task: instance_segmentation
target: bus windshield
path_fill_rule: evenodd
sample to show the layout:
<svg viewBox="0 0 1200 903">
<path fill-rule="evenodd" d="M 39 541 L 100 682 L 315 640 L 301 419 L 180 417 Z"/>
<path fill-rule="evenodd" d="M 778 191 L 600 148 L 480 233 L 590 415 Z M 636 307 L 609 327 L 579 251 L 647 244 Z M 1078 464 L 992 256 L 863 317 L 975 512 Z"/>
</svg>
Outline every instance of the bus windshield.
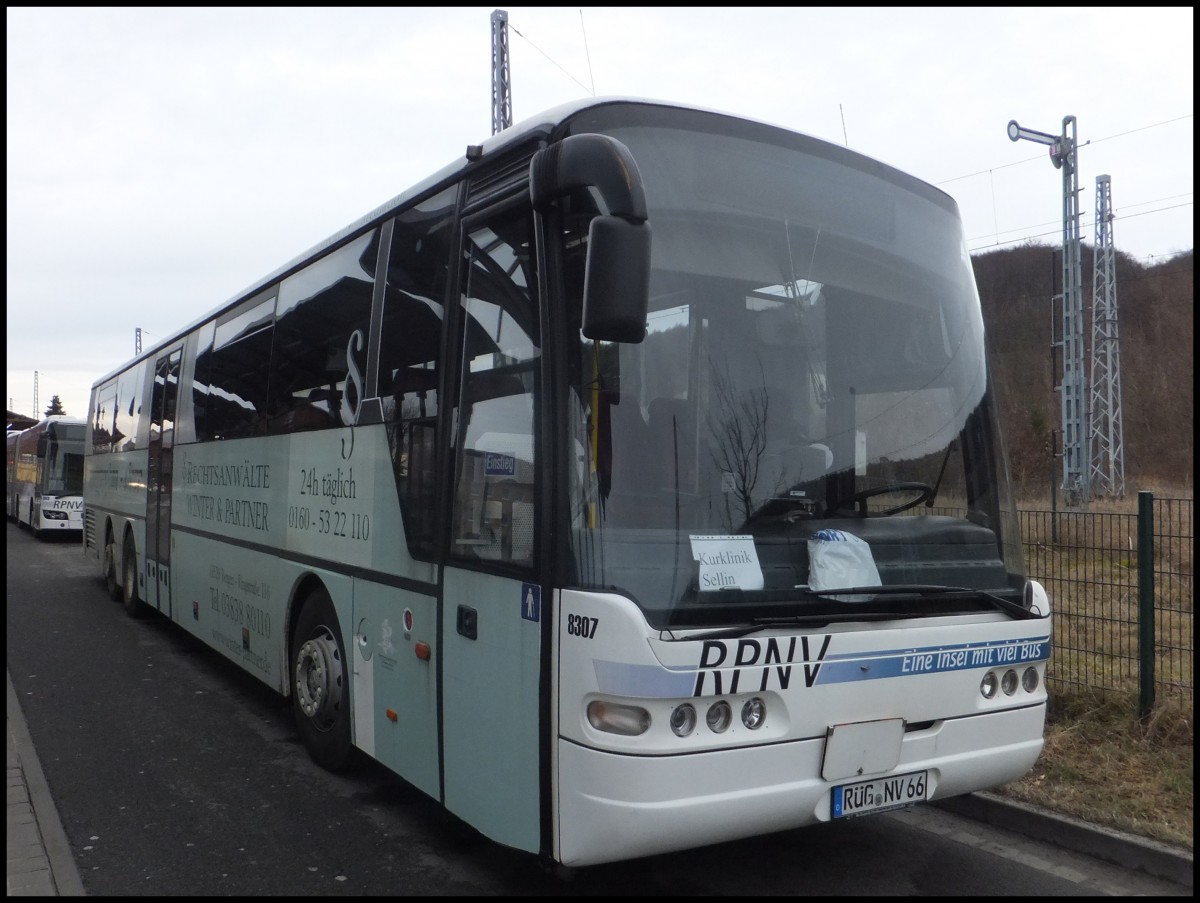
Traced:
<svg viewBox="0 0 1200 903">
<path fill-rule="evenodd" d="M 54 424 L 48 435 L 45 466 L 44 493 L 56 495 L 78 495 L 82 493 L 83 485 L 84 458 L 83 454 L 84 424 Z"/>
<path fill-rule="evenodd" d="M 638 345 L 593 342 L 582 335 L 571 373 L 571 581 L 582 587 L 620 592 L 636 601 L 654 627 L 686 627 L 790 617 L 858 618 L 871 609 L 908 616 L 947 609 L 929 605 L 930 588 L 965 590 L 955 597 L 1018 599 L 1026 581 L 986 363 L 981 310 L 956 205 L 948 196 L 896 170 L 804 136 L 691 111 L 624 110 L 618 105 L 591 110 L 571 128 L 609 134 L 629 147 L 642 174 L 652 231 L 651 297 L 646 339 Z M 581 193 L 571 199 L 563 232 L 568 298 L 581 305 L 582 253 L 592 198 Z M 818 591 L 874 586 L 888 591 L 833 594 Z"/>
</svg>

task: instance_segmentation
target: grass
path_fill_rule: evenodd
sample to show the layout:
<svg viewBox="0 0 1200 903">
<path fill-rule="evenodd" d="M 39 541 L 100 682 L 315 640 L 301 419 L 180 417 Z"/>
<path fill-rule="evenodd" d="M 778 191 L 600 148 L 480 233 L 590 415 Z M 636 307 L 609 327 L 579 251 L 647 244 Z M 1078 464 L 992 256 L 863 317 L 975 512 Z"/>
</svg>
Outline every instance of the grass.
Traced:
<svg viewBox="0 0 1200 903">
<path fill-rule="evenodd" d="M 1044 751 L 1031 772 L 1022 779 L 997 790 L 998 794 L 1083 820 L 1186 849 L 1193 850 L 1193 720 L 1191 707 L 1176 703 L 1160 706 L 1144 724 L 1136 719 L 1136 698 L 1080 693 L 1057 695 L 1052 688 Z"/>
</svg>

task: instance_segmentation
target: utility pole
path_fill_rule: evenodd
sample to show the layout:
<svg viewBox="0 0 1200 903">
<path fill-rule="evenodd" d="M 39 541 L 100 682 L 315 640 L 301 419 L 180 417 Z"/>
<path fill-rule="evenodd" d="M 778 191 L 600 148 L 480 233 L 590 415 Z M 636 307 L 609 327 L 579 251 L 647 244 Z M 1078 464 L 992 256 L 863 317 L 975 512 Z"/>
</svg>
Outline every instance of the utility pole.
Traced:
<svg viewBox="0 0 1200 903">
<path fill-rule="evenodd" d="M 1096 203 L 1092 325 L 1090 463 L 1090 488 L 1094 496 L 1124 498 L 1123 429 L 1122 425 L 1120 363 L 1111 188 L 1110 175 L 1098 175 L 1096 181 Z"/>
<path fill-rule="evenodd" d="M 1049 146 L 1052 164 L 1062 171 L 1063 225 L 1062 237 L 1063 259 L 1061 307 L 1062 378 L 1059 387 L 1061 406 L 1063 455 L 1063 489 L 1068 505 L 1086 506 L 1089 496 L 1088 481 L 1090 473 L 1088 446 L 1089 431 L 1086 424 L 1088 395 L 1084 353 L 1081 260 L 1081 241 L 1079 232 L 1078 181 L 1076 117 L 1067 115 L 1063 120 L 1062 134 L 1058 136 L 1021 127 L 1014 119 L 1008 123 L 1007 132 L 1012 141 L 1027 140 Z"/>
<path fill-rule="evenodd" d="M 142 350 L 142 329 L 139 327 L 135 327 L 135 356 L 140 355 Z"/>
<path fill-rule="evenodd" d="M 492 131 L 493 135 L 512 125 L 512 102 L 510 76 L 508 39 L 508 16 L 505 10 L 494 10 L 491 16 L 492 54 Z"/>
<path fill-rule="evenodd" d="M 40 420 L 41 416 L 39 408 L 38 393 L 38 371 L 34 370 L 33 402 L 33 413 L 34 417 Z"/>
</svg>

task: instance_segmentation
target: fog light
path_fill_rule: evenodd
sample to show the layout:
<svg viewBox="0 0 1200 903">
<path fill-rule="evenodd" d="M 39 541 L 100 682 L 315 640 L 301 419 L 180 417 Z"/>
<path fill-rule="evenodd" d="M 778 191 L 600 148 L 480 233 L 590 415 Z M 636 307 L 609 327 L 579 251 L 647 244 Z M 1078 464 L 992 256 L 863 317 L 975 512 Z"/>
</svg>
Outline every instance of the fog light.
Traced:
<svg viewBox="0 0 1200 903">
<path fill-rule="evenodd" d="M 641 707 L 626 705 L 599 700 L 590 702 L 587 708 L 587 718 L 592 727 L 600 731 L 629 736 L 644 734 L 649 728 L 651 720 L 649 712 Z"/>
<path fill-rule="evenodd" d="M 995 672 L 989 671 L 981 681 L 980 690 L 982 694 L 986 699 L 990 699 L 994 698 L 997 692 L 999 684 Z"/>
<path fill-rule="evenodd" d="M 727 702 L 722 700 L 712 705 L 708 710 L 706 714 L 706 721 L 709 728 L 715 733 L 723 733 L 730 726 L 732 718 L 731 708 Z"/>
<path fill-rule="evenodd" d="M 1013 695 L 1016 691 L 1018 683 L 1018 677 L 1014 669 L 1009 669 L 1004 674 L 1001 683 L 1001 687 L 1005 695 Z"/>
<path fill-rule="evenodd" d="M 696 726 L 697 720 L 696 712 L 693 706 L 687 702 L 673 709 L 670 718 L 670 725 L 672 730 L 677 736 L 682 737 L 690 735 Z"/>
<path fill-rule="evenodd" d="M 766 715 L 766 706 L 764 701 L 758 697 L 754 697 L 746 702 L 741 709 L 741 719 L 744 726 L 751 730 L 758 729 L 764 723 Z"/>
<path fill-rule="evenodd" d="M 1022 676 L 1022 685 L 1025 691 L 1032 693 L 1038 688 L 1040 678 L 1036 667 L 1028 667 L 1024 672 Z"/>
</svg>

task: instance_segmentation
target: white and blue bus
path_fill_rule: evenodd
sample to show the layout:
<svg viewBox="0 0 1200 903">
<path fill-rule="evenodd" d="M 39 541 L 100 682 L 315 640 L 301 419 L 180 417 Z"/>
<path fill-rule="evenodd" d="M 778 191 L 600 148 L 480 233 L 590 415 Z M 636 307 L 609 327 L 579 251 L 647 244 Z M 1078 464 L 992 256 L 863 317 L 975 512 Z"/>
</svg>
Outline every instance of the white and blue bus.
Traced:
<svg viewBox="0 0 1200 903">
<path fill-rule="evenodd" d="M 555 108 L 466 149 L 464 156 L 98 381 L 91 392 L 85 479 L 85 552 L 130 614 L 158 611 L 291 700 L 299 732 L 315 761 L 336 771 L 361 750 L 495 842 L 568 867 L 617 861 L 877 812 L 1001 785 L 1025 775 L 1042 751 L 1051 620 L 1045 590 L 1027 577 L 986 355 L 983 318 L 956 203 L 939 189 L 848 149 L 756 121 L 660 102 L 602 98 Z"/>
<path fill-rule="evenodd" d="M 78 532 L 82 530 L 85 422 L 60 415 L 51 415 L 25 430 L 7 435 L 8 460 L 7 515 L 29 529 L 37 536 L 53 532 Z"/>
</svg>

